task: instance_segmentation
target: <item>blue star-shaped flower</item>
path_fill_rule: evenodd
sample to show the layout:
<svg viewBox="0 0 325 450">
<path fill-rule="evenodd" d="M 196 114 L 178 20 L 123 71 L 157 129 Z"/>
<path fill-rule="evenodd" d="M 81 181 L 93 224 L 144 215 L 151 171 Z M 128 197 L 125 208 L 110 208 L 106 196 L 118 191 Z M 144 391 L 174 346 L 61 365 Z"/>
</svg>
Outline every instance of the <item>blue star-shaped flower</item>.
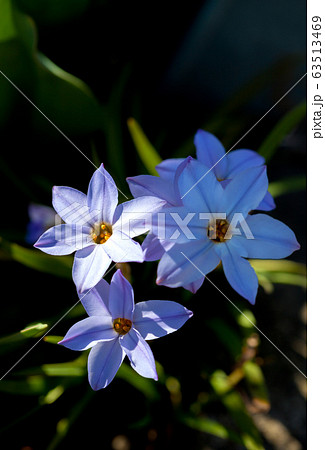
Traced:
<svg viewBox="0 0 325 450">
<path fill-rule="evenodd" d="M 144 377 L 158 379 L 154 357 L 150 348 L 145 340 L 151 340 L 164 336 L 177 330 L 194 314 L 181 305 L 172 301 L 156 300 L 151 300 L 134 304 L 134 296 L 132 287 L 119 270 L 113 276 L 110 286 L 106 281 L 102 280 L 81 299 L 89 317 L 74 324 L 60 343 L 69 349 L 82 351 L 92 347 L 88 360 L 88 367 L 89 381 L 92 389 L 97 390 L 104 388 L 112 381 L 126 354 L 134 370 Z"/>
<path fill-rule="evenodd" d="M 249 168 L 258 167 L 262 166 L 265 162 L 264 158 L 254 151 L 246 149 L 241 149 L 232 151 L 226 154 L 224 147 L 218 139 L 210 133 L 202 130 L 198 130 L 193 141 L 196 147 L 197 160 L 205 166 L 206 170 L 210 170 L 221 183 L 222 187 L 226 187 L 230 180 L 241 172 Z M 179 206 L 183 204 L 178 187 L 178 178 L 185 160 L 182 158 L 166 159 L 156 167 L 160 177 L 145 175 L 130 177 L 127 180 L 133 196 L 137 198 L 142 196 L 153 195 L 159 198 L 166 200 L 166 205 L 173 206 Z M 142 244 L 144 255 L 146 261 L 152 261 L 160 259 L 163 255 L 165 251 L 156 237 L 150 232 Z M 267 192 L 256 209 L 261 210 L 268 211 L 275 208 L 275 203 L 270 193 Z"/>
<path fill-rule="evenodd" d="M 279 259 L 288 256 L 300 247 L 293 232 L 283 223 L 264 214 L 248 214 L 256 209 L 265 196 L 268 186 L 268 182 L 265 166 L 248 169 L 236 175 L 227 185 L 222 187 L 212 171 L 208 172 L 203 164 L 190 157 L 185 162 L 183 170 L 178 178 L 178 189 L 183 202 L 183 206 L 168 208 L 165 212 L 164 230 L 161 229 L 161 222 L 155 218 L 152 231 L 157 237 L 164 235 L 160 242 L 166 251 L 159 262 L 157 283 L 172 287 L 184 286 L 194 292 L 203 284 L 204 277 L 222 262 L 225 275 L 232 287 L 241 295 L 254 304 L 258 286 L 257 276 L 246 258 L 271 259 Z M 190 218 L 184 234 L 175 219 L 175 214 L 182 219 Z"/>
<path fill-rule="evenodd" d="M 43 234 L 34 245 L 44 252 L 53 255 L 67 255 L 76 251 L 73 267 L 73 279 L 80 293 L 95 286 L 101 279 L 112 262 L 143 262 L 143 252 L 139 244 L 131 238 L 148 231 L 146 216 L 159 209 L 165 204 L 164 200 L 148 196 L 126 202 L 118 206 L 118 192 L 114 181 L 102 165 L 95 172 L 90 182 L 87 195 L 68 187 L 53 187 L 53 207 L 65 223 L 52 227 Z"/>
</svg>

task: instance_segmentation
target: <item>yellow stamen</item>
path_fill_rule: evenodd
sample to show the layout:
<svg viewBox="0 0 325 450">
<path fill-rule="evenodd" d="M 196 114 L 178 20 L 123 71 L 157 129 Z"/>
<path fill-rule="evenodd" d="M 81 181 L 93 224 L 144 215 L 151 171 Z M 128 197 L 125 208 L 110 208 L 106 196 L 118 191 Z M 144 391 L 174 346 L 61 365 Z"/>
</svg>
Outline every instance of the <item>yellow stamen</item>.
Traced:
<svg viewBox="0 0 325 450">
<path fill-rule="evenodd" d="M 132 321 L 128 319 L 122 318 L 118 318 L 113 321 L 113 326 L 115 330 L 118 334 L 124 335 L 128 333 L 130 330 L 132 326 Z"/>
<path fill-rule="evenodd" d="M 224 242 L 232 237 L 229 228 L 229 224 L 226 220 L 222 219 L 217 219 L 213 222 L 210 222 L 207 232 L 208 237 L 215 242 L 218 243 Z"/>
<path fill-rule="evenodd" d="M 107 223 L 103 222 L 99 224 L 96 224 L 93 228 L 91 237 L 96 244 L 104 244 L 111 236 L 113 231 L 112 230 L 112 226 Z"/>
</svg>

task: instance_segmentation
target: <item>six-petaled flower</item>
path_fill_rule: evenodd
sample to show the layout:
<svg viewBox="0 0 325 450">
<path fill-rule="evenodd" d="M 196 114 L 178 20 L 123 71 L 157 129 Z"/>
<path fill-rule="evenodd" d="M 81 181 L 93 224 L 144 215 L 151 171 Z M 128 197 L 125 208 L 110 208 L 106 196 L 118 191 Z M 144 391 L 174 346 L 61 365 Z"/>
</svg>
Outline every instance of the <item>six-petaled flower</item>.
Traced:
<svg viewBox="0 0 325 450">
<path fill-rule="evenodd" d="M 212 134 L 202 130 L 198 130 L 193 141 L 196 147 L 197 160 L 205 166 L 207 171 L 211 171 L 220 183 L 222 187 L 226 187 L 230 180 L 243 171 L 249 168 L 258 167 L 262 166 L 265 162 L 264 158 L 253 150 L 243 149 L 234 150 L 228 153 L 226 153 L 224 148 L 220 141 Z M 173 206 L 181 206 L 183 203 L 178 187 L 178 179 L 184 165 L 185 159 L 179 158 L 165 160 L 155 167 L 160 176 L 141 175 L 127 178 L 130 189 L 135 198 L 148 195 L 153 195 L 159 198 L 166 200 L 166 205 Z M 142 244 L 145 261 L 152 261 L 161 259 L 165 251 L 157 237 L 150 232 Z M 267 191 L 264 197 L 255 209 L 268 211 L 275 208 L 275 203 L 270 193 Z M 195 292 L 195 287 L 191 283 L 187 288 Z M 190 192 L 182 194 L 188 195 Z"/>
<path fill-rule="evenodd" d="M 284 258 L 300 247 L 292 230 L 281 222 L 264 214 L 248 214 L 257 208 L 267 192 L 268 182 L 265 166 L 247 169 L 236 175 L 224 188 L 212 172 L 208 172 L 203 164 L 189 157 L 183 170 L 178 179 L 178 188 L 184 205 L 167 209 L 164 225 L 165 240 L 160 240 L 166 251 L 159 262 L 157 283 L 172 287 L 190 287 L 195 292 L 203 283 L 204 277 L 222 262 L 225 275 L 229 283 L 242 296 L 254 304 L 257 292 L 258 282 L 255 272 L 246 258 L 271 259 Z M 191 219 L 187 226 L 195 239 L 189 240 L 185 234 L 178 231 L 178 224 L 174 221 L 175 214 L 185 217 L 190 214 Z M 151 230 L 159 237 L 159 220 Z M 249 230 L 251 235 L 247 237 L 240 229 L 241 225 Z M 234 219 L 237 224 L 233 225 Z"/>
<path fill-rule="evenodd" d="M 44 233 L 34 245 L 45 253 L 56 255 L 67 255 L 76 251 L 72 275 L 78 291 L 83 292 L 97 284 L 106 272 L 112 261 L 120 263 L 125 262 L 143 262 L 143 252 L 139 243 L 135 242 L 132 238 L 147 231 L 146 224 L 146 215 L 160 209 L 165 202 L 157 198 L 147 196 L 126 202 L 118 206 L 118 192 L 114 181 L 102 165 L 95 172 L 90 182 L 87 195 L 68 187 L 53 187 L 53 207 L 65 223 L 51 228 Z"/>
<path fill-rule="evenodd" d="M 91 348 L 88 360 L 88 372 L 90 385 L 95 390 L 106 387 L 114 378 L 125 356 L 129 358 L 132 368 L 144 377 L 158 380 L 153 354 L 146 340 L 151 340 L 164 336 L 177 330 L 192 316 L 192 312 L 176 302 L 160 300 L 150 300 L 134 304 L 133 289 L 129 282 L 123 276 L 119 269 L 113 276 L 110 286 L 105 280 L 101 280 L 98 284 L 84 296 L 81 296 L 81 301 L 89 317 L 74 324 L 60 343 L 71 350 L 84 350 Z"/>
</svg>

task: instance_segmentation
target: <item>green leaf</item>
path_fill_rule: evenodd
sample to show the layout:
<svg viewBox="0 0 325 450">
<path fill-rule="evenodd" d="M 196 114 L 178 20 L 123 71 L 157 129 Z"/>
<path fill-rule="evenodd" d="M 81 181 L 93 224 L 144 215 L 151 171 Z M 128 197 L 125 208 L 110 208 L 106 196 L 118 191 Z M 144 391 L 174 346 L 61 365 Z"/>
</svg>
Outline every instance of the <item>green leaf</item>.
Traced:
<svg viewBox="0 0 325 450">
<path fill-rule="evenodd" d="M 41 372 L 50 377 L 81 377 L 85 376 L 87 372 L 86 368 L 87 354 L 85 353 L 80 357 L 73 361 L 65 363 L 45 364 L 41 366 Z"/>
<path fill-rule="evenodd" d="M 9 120 L 14 119 L 14 115 L 17 109 L 25 101 L 20 93 L 9 83 L 8 79 L 17 85 L 27 95 L 32 95 L 36 74 L 34 61 L 32 60 L 29 48 L 30 42 L 26 36 L 26 43 L 21 39 L 16 25 L 16 20 L 11 22 L 11 31 L 15 28 L 15 35 L 7 35 L 5 29 L 1 22 L 4 18 L 0 8 L 0 37 L 3 30 L 2 39 L 0 38 L 0 52 L 1 70 L 4 74 L 0 74 L 0 126 L 5 126 Z M 9 178 L 12 174 L 6 172 L 6 167 L 2 167 L 2 162 L 0 167 L 4 175 Z M 32 26 L 31 22 L 26 19 L 24 27 L 25 33 L 28 26 Z M 11 8 L 12 18 L 17 19 L 16 9 Z M 15 180 L 18 184 L 23 185 L 22 181 L 15 175 Z M 6 5 L 10 4 L 6 0 L 2 0 Z M 31 37 L 29 31 L 27 36 Z"/>
<path fill-rule="evenodd" d="M 0 384 L 0 391 L 5 392 L 10 394 L 23 395 L 38 395 L 45 394 L 48 390 L 48 383 L 43 376 L 35 375 L 29 377 L 25 380 L 2 380 Z"/>
<path fill-rule="evenodd" d="M 28 326 L 22 330 L 16 333 L 10 335 L 4 336 L 0 338 L 0 355 L 11 352 L 14 349 L 29 338 L 38 338 L 42 336 L 48 328 L 48 324 L 40 323 L 32 324 Z"/>
<path fill-rule="evenodd" d="M 308 273 L 307 272 L 305 264 L 299 263 L 293 261 L 287 260 L 263 260 L 256 259 L 252 260 L 248 260 L 254 269 L 259 272 L 269 272 L 267 273 L 276 272 L 282 272 L 298 274 L 305 275 Z"/>
<path fill-rule="evenodd" d="M 44 55 L 36 52 L 35 56 L 36 66 L 38 73 L 38 82 L 35 88 L 35 103 L 41 111 L 61 129 L 61 131 L 69 136 L 80 134 L 86 134 L 102 128 L 104 123 L 102 110 L 97 101 L 85 83 L 76 77 L 66 72 L 52 62 Z M 48 133 L 57 135 L 58 131 L 35 109 L 33 109 L 33 115 L 34 125 L 39 128 Z"/>
<path fill-rule="evenodd" d="M 65 390 L 65 388 L 63 385 L 59 385 L 49 391 L 46 395 L 40 398 L 40 403 L 43 405 L 48 405 L 53 403 L 60 397 L 61 397 Z"/>
<path fill-rule="evenodd" d="M 307 279 L 306 267 L 303 263 L 298 263 L 288 260 L 250 260 L 250 263 L 256 272 L 259 282 L 263 287 L 266 282 L 267 289 L 275 283 L 293 285 L 302 287 L 306 287 Z"/>
<path fill-rule="evenodd" d="M 46 342 L 53 344 L 58 344 L 62 339 L 63 341 L 63 336 L 48 335 L 46 336 L 45 336 L 43 340 Z"/>
<path fill-rule="evenodd" d="M 304 118 L 306 114 L 306 104 L 307 103 L 303 102 L 290 111 L 279 121 L 271 132 L 263 142 L 258 150 L 258 153 L 265 158 L 266 162 L 270 160 L 281 143 L 286 136 L 295 129 L 298 125 Z"/>
<path fill-rule="evenodd" d="M 38 324 L 33 324 L 27 327 L 20 331 L 20 333 L 22 336 L 27 338 L 32 337 L 38 336 L 44 332 L 48 327 L 48 325 L 43 323 L 36 323 Z"/>
<path fill-rule="evenodd" d="M 263 373 L 260 367 L 253 361 L 245 361 L 242 367 L 245 375 L 245 380 L 251 395 L 254 404 L 265 411 L 268 411 L 270 407 L 269 397 Z"/>
<path fill-rule="evenodd" d="M 61 277 L 71 279 L 72 263 L 73 260 L 71 256 L 56 256 L 48 255 L 40 251 L 25 248 L 15 243 L 11 243 L 0 237 L 0 249 L 4 251 L 6 255 L 13 260 L 30 268 L 43 272 L 55 275 Z"/>
<path fill-rule="evenodd" d="M 37 52 L 37 35 L 34 23 L 29 17 L 17 10 L 9 0 L 0 0 L 0 43 L 9 45 L 0 47 L 1 69 L 36 105 L 63 132 L 69 135 L 90 133 L 103 127 L 103 114 L 102 109 L 86 84 L 76 77 L 66 72 L 52 62 L 44 55 Z M 58 131 L 44 118 L 40 112 L 32 108 L 32 118 L 37 129 L 57 136 Z M 21 96 L 7 80 L 3 80 L 10 95 L 5 101 L 7 109 L 15 98 L 11 92 L 15 92 L 23 101 Z M 14 63 L 17 56 L 24 61 L 23 74 L 19 64 Z M 43 15 L 47 7 L 42 0 L 39 5 Z M 58 0 L 48 2 L 57 8 Z M 70 3 L 66 0 L 60 0 L 65 4 Z M 72 0 L 79 4 L 81 0 Z M 28 64 L 23 60 L 28 58 Z"/>
<path fill-rule="evenodd" d="M 45 376 L 50 378 L 55 377 L 75 377 L 80 378 L 85 376 L 87 372 L 87 367 L 86 369 L 88 352 L 83 352 L 77 359 L 70 361 L 62 363 L 54 363 L 44 364 L 40 366 L 35 367 L 22 370 L 15 372 L 15 376 Z"/>
<path fill-rule="evenodd" d="M 57 448 L 62 442 L 69 432 L 72 426 L 87 407 L 94 396 L 94 392 L 90 389 L 81 397 L 80 401 L 76 402 L 72 407 L 68 416 L 61 419 L 57 424 L 56 433 L 52 440 L 46 450 L 53 450 Z"/>
<path fill-rule="evenodd" d="M 241 328 L 253 329 L 255 324 L 256 324 L 256 319 L 254 315 L 251 311 L 247 309 L 243 309 L 242 312 L 243 313 L 238 314 L 237 318 L 238 324 L 239 324 Z"/>
<path fill-rule="evenodd" d="M 263 448 L 261 436 L 252 419 L 246 409 L 243 399 L 237 391 L 233 390 L 229 390 L 231 384 L 230 383 L 226 374 L 221 371 L 217 371 L 211 376 L 210 381 L 212 387 L 236 424 L 236 425 L 240 431 L 241 438 L 247 450 L 262 450 Z"/>
<path fill-rule="evenodd" d="M 135 146 L 140 157 L 143 163 L 148 171 L 151 175 L 158 175 L 155 166 L 159 164 L 162 160 L 157 152 L 144 133 L 140 126 L 134 118 L 129 118 L 127 122 L 128 127 Z"/>
<path fill-rule="evenodd" d="M 58 66 L 54 63 L 42 53 L 38 52 L 37 57 L 40 63 L 50 72 L 57 77 L 69 83 L 85 93 L 88 97 L 93 97 L 92 93 L 88 86 L 81 80 L 73 75 L 65 71 Z"/>
<path fill-rule="evenodd" d="M 124 363 L 120 367 L 117 373 L 116 377 L 122 379 L 144 394 L 146 398 L 151 399 L 149 400 L 155 401 L 159 399 L 160 395 L 154 381 L 146 378 L 144 378 L 139 375 L 130 367 Z"/>
<path fill-rule="evenodd" d="M 196 417 L 184 414 L 178 417 L 180 421 L 189 427 L 193 429 L 213 435 L 226 440 L 229 440 L 235 443 L 243 444 L 243 442 L 239 435 L 235 432 L 216 421 L 208 418 L 202 417 Z"/>
<path fill-rule="evenodd" d="M 269 184 L 269 191 L 274 198 L 278 197 L 285 194 L 301 191 L 306 189 L 306 176 L 296 176 L 273 182 Z"/>
<path fill-rule="evenodd" d="M 17 34 L 16 28 L 14 24 L 13 15 L 13 11 L 12 7 L 11 0 L 0 0 L 0 42 L 4 42 L 11 39 L 15 38 Z"/>
<path fill-rule="evenodd" d="M 128 64 L 122 71 L 117 82 L 113 84 L 108 102 L 105 109 L 105 124 L 104 128 L 106 140 L 107 159 L 109 172 L 118 179 L 118 185 L 123 192 L 128 190 L 128 186 L 126 180 L 126 172 L 125 163 L 126 157 L 123 142 L 123 134 L 122 123 L 125 121 L 122 118 L 122 106 L 124 103 L 124 97 L 126 90 L 127 83 L 131 73 L 131 69 Z"/>
</svg>

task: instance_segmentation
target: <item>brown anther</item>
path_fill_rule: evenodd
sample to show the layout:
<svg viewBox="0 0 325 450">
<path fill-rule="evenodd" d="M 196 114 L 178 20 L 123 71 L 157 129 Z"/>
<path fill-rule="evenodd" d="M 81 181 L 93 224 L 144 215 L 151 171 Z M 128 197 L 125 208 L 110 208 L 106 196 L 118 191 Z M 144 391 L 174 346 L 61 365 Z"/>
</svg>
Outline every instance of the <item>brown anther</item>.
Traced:
<svg viewBox="0 0 325 450">
<path fill-rule="evenodd" d="M 111 225 L 104 222 L 97 224 L 93 227 L 92 233 L 92 237 L 93 241 L 97 244 L 103 244 L 111 237 L 112 233 L 112 227 Z"/>
<path fill-rule="evenodd" d="M 208 237 L 212 240 L 217 243 L 225 242 L 227 239 L 231 239 L 231 234 L 228 232 L 230 224 L 224 219 L 216 219 L 215 221 L 209 224 L 207 232 Z M 227 234 L 227 238 L 226 240 L 226 236 Z"/>
<path fill-rule="evenodd" d="M 113 321 L 113 326 L 115 330 L 118 334 L 124 335 L 128 333 L 130 330 L 132 326 L 132 321 L 128 319 L 122 318 L 118 318 Z"/>
</svg>

